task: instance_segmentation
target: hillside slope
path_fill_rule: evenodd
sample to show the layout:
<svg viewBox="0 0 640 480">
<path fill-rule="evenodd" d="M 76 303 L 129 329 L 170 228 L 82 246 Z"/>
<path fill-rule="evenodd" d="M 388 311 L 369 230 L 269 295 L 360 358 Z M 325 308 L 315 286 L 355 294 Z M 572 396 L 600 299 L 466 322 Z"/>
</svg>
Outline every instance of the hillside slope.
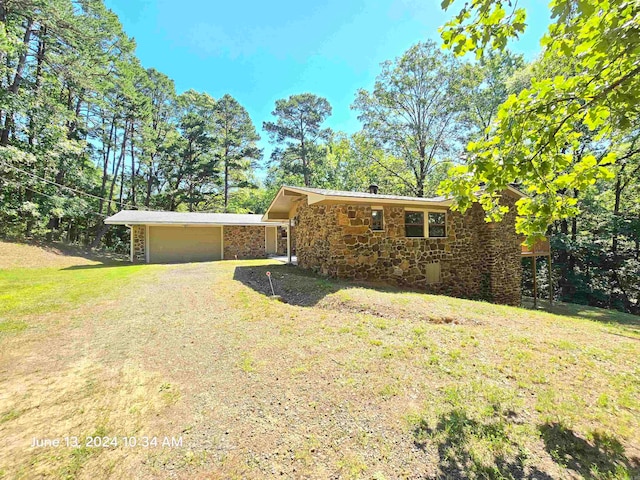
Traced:
<svg viewBox="0 0 640 480">
<path fill-rule="evenodd" d="M 374 286 L 337 282 L 269 261 L 231 261 L 176 265 L 86 264 L 83 258 L 67 267 L 0 269 L 0 477 L 50 476 L 56 478 L 435 478 L 572 478 L 627 479 L 640 477 L 640 323 L 638 317 L 574 305 L 557 305 L 555 314 Z M 79 445 L 31 448 L 32 438 L 61 438 L 78 437 Z M 160 445 L 132 446 L 123 439 L 160 439 Z M 85 441 L 96 436 L 110 440 L 108 447 L 96 448 Z M 271 299 L 267 272 L 271 273 L 275 291 L 286 303 Z M 161 445 L 165 437 L 180 439 L 180 444 Z"/>
</svg>

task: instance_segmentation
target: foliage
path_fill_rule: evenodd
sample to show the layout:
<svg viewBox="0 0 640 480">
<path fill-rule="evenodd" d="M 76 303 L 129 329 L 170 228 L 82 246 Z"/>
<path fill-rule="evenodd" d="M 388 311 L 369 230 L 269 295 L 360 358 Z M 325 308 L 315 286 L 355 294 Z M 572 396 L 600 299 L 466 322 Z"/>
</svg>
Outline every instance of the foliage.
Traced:
<svg viewBox="0 0 640 480">
<path fill-rule="evenodd" d="M 0 4 L 0 156 L 0 235 L 16 237 L 43 237 L 96 245 L 100 242 L 119 249 L 126 240 L 124 230 L 108 231 L 102 224 L 103 218 L 123 208 L 214 210 L 229 208 L 235 188 L 254 186 L 252 171 L 262 155 L 254 146 L 258 138 L 253 125 L 245 110 L 228 94 L 217 101 L 207 94 L 189 91 L 177 96 L 172 79 L 154 69 L 144 70 L 134 54 L 135 43 L 123 31 L 118 18 L 99 1 L 52 0 L 45 2 L 25 0 Z"/>
<path fill-rule="evenodd" d="M 389 173 L 395 174 L 411 194 L 421 197 L 429 193 L 425 188 L 427 179 L 431 177 L 437 165 L 456 157 L 464 136 L 460 131 L 463 93 L 458 78 L 461 74 L 460 64 L 453 57 L 442 52 L 434 42 L 417 43 L 395 61 L 382 63 L 382 71 L 377 77 L 373 91 L 359 90 L 352 108 L 359 112 L 359 118 L 363 123 L 364 131 L 371 139 L 377 148 L 383 149 L 387 155 L 404 160 L 404 169 L 391 166 L 386 168 Z M 404 175 L 403 170 L 408 170 L 409 175 Z M 385 163 L 380 164 L 384 169 Z"/>
<path fill-rule="evenodd" d="M 277 100 L 272 116 L 276 117 L 276 122 L 264 122 L 263 128 L 269 134 L 270 140 L 278 147 L 272 152 L 271 160 L 286 174 L 297 176 L 301 175 L 305 186 L 312 186 L 315 167 L 322 161 L 325 151 L 321 143 L 329 139 L 331 133 L 330 129 L 322 127 L 322 123 L 332 114 L 332 108 L 326 99 L 310 93 L 297 94 L 285 99 Z"/>
<path fill-rule="evenodd" d="M 235 187 L 247 187 L 255 185 L 250 177 L 250 172 L 257 166 L 257 162 L 261 157 L 261 152 L 255 144 L 260 139 L 247 112 L 234 98 L 227 94 L 222 97 L 216 104 L 217 115 L 216 120 L 220 142 L 220 148 L 217 154 L 223 170 L 224 206 L 226 212 L 229 206 L 229 194 L 231 189 Z"/>
<path fill-rule="evenodd" d="M 552 59 L 567 66 L 567 71 L 554 77 L 542 76 L 533 78 L 530 87 L 510 96 L 500 108 L 496 120 L 487 131 L 487 138 L 467 145 L 470 155 L 469 163 L 451 170 L 451 179 L 444 182 L 442 191 L 454 195 L 459 209 L 466 210 L 478 194 L 489 220 L 499 220 L 504 212 L 499 204 L 500 192 L 512 182 L 518 182 L 531 197 L 520 200 L 517 228 L 532 241 L 543 236 L 550 222 L 578 214 L 577 199 L 565 193 L 573 189 L 582 191 L 600 179 L 613 178 L 617 153 L 614 138 L 637 123 L 640 101 L 640 64 L 640 3 L 620 0 L 604 3 L 594 0 L 555 0 L 551 2 L 552 23 L 542 41 L 544 59 Z M 525 29 L 525 10 L 514 5 L 509 13 L 504 8 L 513 4 L 499 0 L 474 0 L 464 6 L 458 15 L 443 28 L 442 35 L 445 45 L 460 55 L 472 50 L 480 58 L 486 49 L 503 50 L 509 39 L 517 36 Z M 603 148 L 602 152 L 583 150 L 585 136 L 592 136 Z M 444 0 L 443 7 L 447 8 L 452 0 Z"/>
</svg>

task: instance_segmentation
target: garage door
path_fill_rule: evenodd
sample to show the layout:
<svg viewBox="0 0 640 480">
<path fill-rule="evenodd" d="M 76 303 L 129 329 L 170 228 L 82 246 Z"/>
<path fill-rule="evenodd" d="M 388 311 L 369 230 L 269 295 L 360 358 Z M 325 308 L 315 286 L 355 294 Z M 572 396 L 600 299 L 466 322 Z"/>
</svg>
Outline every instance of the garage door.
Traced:
<svg viewBox="0 0 640 480">
<path fill-rule="evenodd" d="M 149 226 L 149 259 L 151 263 L 194 262 L 198 261 L 221 260 L 222 231 L 220 227 L 191 227 L 175 226 L 171 227 L 157 226 Z"/>
</svg>

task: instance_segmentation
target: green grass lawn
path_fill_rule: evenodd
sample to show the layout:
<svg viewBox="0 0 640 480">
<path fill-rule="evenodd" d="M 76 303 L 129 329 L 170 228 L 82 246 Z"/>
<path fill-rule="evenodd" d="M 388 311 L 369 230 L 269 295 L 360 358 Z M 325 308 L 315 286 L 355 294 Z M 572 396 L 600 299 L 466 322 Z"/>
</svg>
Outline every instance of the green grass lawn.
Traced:
<svg viewBox="0 0 640 480">
<path fill-rule="evenodd" d="M 137 265 L 108 264 L 106 265 L 92 265 L 63 268 L 36 268 L 0 270 L 0 319 L 17 318 L 27 315 L 36 315 L 54 312 L 107 297 L 125 284 L 144 267 Z"/>
<path fill-rule="evenodd" d="M 168 266 L 96 265 L 0 270 L 0 437 L 0 477 L 106 478 L 112 477 L 163 478 L 167 477 L 260 478 L 273 476 L 316 478 L 567 478 L 640 479 L 640 321 L 631 315 L 574 305 L 556 304 L 550 311 L 508 307 L 371 285 L 359 285 L 320 278 L 295 268 L 264 261 L 229 261 Z M 28 449 L 32 436 L 90 435 L 97 432 L 101 435 L 175 435 L 183 438 L 182 448 L 92 448 Z M 266 272 L 271 271 L 275 291 L 285 302 L 271 299 Z"/>
</svg>

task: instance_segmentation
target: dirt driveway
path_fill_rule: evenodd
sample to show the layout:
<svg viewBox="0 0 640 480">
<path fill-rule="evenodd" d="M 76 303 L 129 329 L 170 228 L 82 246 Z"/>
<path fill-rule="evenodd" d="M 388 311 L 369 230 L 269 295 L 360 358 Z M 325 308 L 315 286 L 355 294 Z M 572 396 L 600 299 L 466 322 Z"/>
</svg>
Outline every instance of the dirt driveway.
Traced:
<svg viewBox="0 0 640 480">
<path fill-rule="evenodd" d="M 0 338 L 0 474 L 10 478 L 262 478 L 266 476 L 310 478 L 418 478 L 482 476 L 483 468 L 492 473 L 484 478 L 531 475 L 536 478 L 583 477 L 592 464 L 605 471 L 636 468 L 638 420 L 635 399 L 615 414 L 597 404 L 607 381 L 624 382 L 626 395 L 640 390 L 633 358 L 639 351 L 634 325 L 611 325 L 538 313 L 533 324 L 527 311 L 449 299 L 443 301 L 381 289 L 350 288 L 264 261 L 228 262 L 144 267 L 124 279 L 107 295 L 71 303 L 55 311 L 25 315 L 26 329 Z M 587 467 L 566 465 L 550 454 L 554 444 L 574 437 L 590 447 Z M 596 410 L 573 411 L 565 402 L 576 391 Z M 272 271 L 276 291 L 290 303 L 282 303 L 267 297 L 266 269 Z M 604 431 L 617 450 L 611 455 L 588 434 Z M 552 362 L 554 371 L 547 370 L 561 339 L 567 359 Z M 580 356 L 588 349 L 590 376 L 585 378 Z M 100 274 L 121 266 L 84 265 Z M 35 442 L 60 439 L 61 446 L 30 446 Z M 536 338 L 541 327 L 554 329 L 553 337 Z M 623 401 L 618 394 L 607 393 L 610 404 Z M 497 427 L 491 436 L 475 424 Z M 616 352 L 616 358 L 593 359 L 609 351 Z M 558 411 L 556 423 L 547 412 Z M 545 436 L 544 426 L 557 429 Z M 67 446 L 70 437 L 80 444 Z"/>
</svg>

